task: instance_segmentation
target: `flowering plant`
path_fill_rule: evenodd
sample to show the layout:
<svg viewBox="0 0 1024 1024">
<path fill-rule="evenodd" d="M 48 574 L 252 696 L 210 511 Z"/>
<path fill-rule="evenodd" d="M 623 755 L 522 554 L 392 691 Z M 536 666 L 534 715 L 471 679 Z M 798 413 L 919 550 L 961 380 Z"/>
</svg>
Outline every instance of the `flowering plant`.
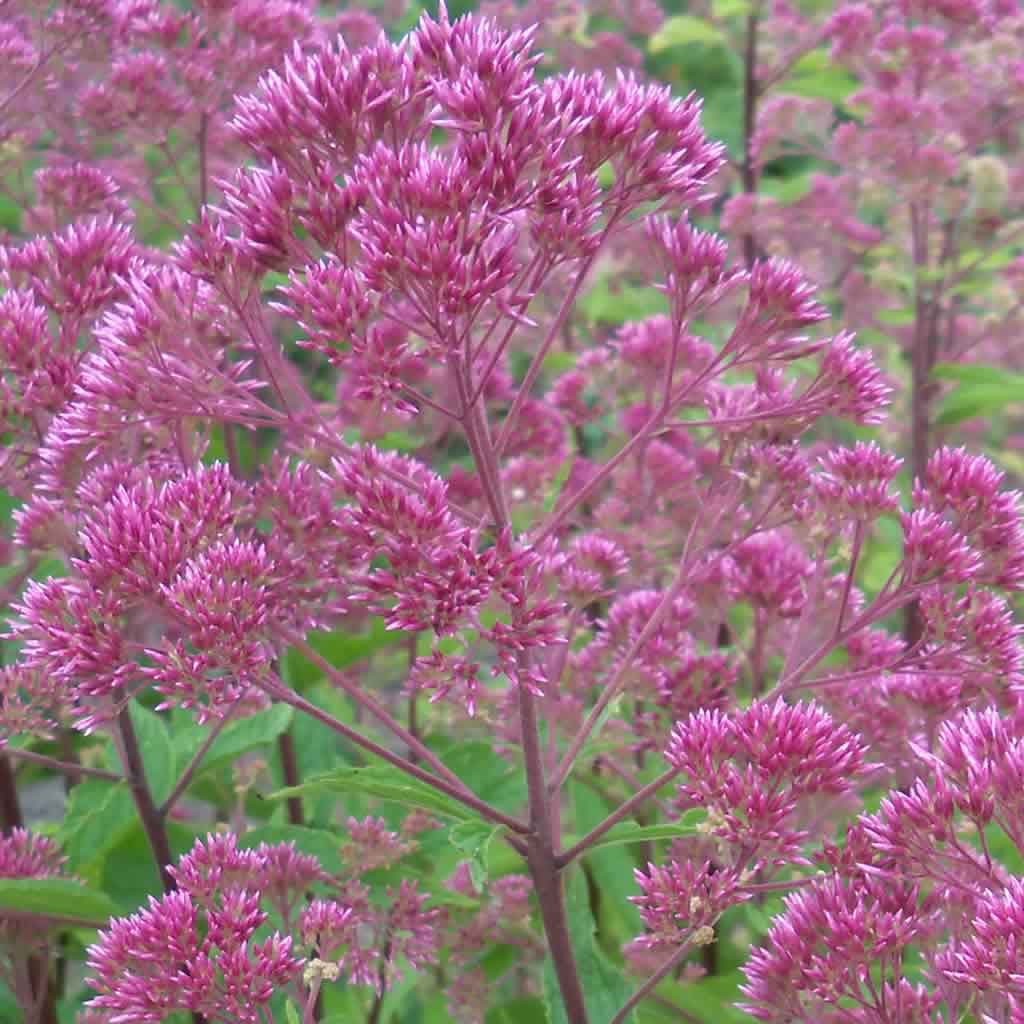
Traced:
<svg viewBox="0 0 1024 1024">
<path fill-rule="evenodd" d="M 81 4 L 11 20 L 5 45 L 25 68 L 2 104 L 22 112 L 62 81 L 89 81 L 44 140 L 24 233 L 0 246 L 4 451 L 0 478 L 13 507 L 5 589 L 11 662 L 2 672 L 0 882 L 4 977 L 26 1021 L 55 1022 L 67 963 L 87 932 L 84 1024 L 150 1024 L 181 1014 L 212 1023 L 488 1017 L 606 1024 L 683 1012 L 740 927 L 790 892 L 746 963 L 745 1007 L 758 1020 L 1022 1020 L 1016 929 L 1021 912 L 1019 798 L 1021 647 L 1009 595 L 1024 586 L 1024 533 L 1018 499 L 991 461 L 953 446 L 933 452 L 901 505 L 898 459 L 873 442 L 835 443 L 836 423 L 881 424 L 892 385 L 848 330 L 836 329 L 799 266 L 780 258 L 730 260 L 725 241 L 697 225 L 711 210 L 725 151 L 702 131 L 699 100 L 628 74 L 541 73 L 532 30 L 479 17 L 422 16 L 404 37 L 352 44 L 321 29 L 305 5 L 198 4 L 187 15 L 148 1 Z M 579 314 L 590 282 L 628 257 L 661 310 L 609 333 Z M 49 835 L 25 832 L 16 781 L 39 769 L 68 778 L 67 810 Z M 161 157 L 196 207 L 150 235 L 157 184 L 132 169 Z M 899 522 L 901 549 L 880 575 L 871 540 L 883 516 Z M 81 145 L 72 131 L 86 114 L 106 124 Z M 921 627 L 903 638 L 890 627 L 911 606 Z M 41 122 L 27 118 L 7 138 L 18 149 Z"/>
</svg>

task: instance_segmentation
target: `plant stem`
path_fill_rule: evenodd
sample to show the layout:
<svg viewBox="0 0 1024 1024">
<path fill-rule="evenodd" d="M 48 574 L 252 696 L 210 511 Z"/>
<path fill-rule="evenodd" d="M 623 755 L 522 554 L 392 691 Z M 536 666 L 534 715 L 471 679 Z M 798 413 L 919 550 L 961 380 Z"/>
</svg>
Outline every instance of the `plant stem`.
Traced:
<svg viewBox="0 0 1024 1024">
<path fill-rule="evenodd" d="M 7 753 L 0 753 L 0 828 L 6 834 L 17 828 L 25 827 L 17 791 L 14 771 Z"/>
<path fill-rule="evenodd" d="M 107 781 L 116 782 L 124 781 L 124 777 L 115 773 L 89 767 L 73 762 L 64 761 L 32 751 L 16 748 L 8 748 L 2 756 L 13 758 L 53 769 L 72 778 L 83 775 Z"/>
<path fill-rule="evenodd" d="M 409 731 L 393 718 L 383 706 L 334 667 L 301 636 L 289 630 L 280 629 L 281 636 L 310 662 L 322 670 L 329 680 L 372 715 L 389 731 L 404 743 L 413 754 L 426 763 L 451 784 L 467 792 L 467 787 L 438 757 Z"/>
<path fill-rule="evenodd" d="M 742 184 L 744 193 L 753 195 L 757 190 L 757 173 L 752 146 L 756 122 L 758 97 L 757 62 L 758 32 L 760 12 L 755 5 L 747 17 L 744 62 L 743 115 L 743 153 L 741 171 Z M 756 243 L 753 235 L 747 232 L 742 239 L 744 263 L 749 270 L 756 260 Z"/>
<path fill-rule="evenodd" d="M 519 718 L 528 794 L 529 828 L 525 843 L 525 855 L 537 897 L 548 948 L 569 1024 L 589 1024 L 582 986 L 570 937 L 562 881 L 556 857 L 558 843 L 557 818 L 552 809 L 552 797 L 557 801 L 559 795 L 548 793 L 535 697 L 525 684 L 518 685 Z M 474 393 L 471 365 L 456 354 L 452 360 L 452 370 L 461 401 L 471 403 L 464 409 L 463 428 L 497 529 L 511 531 L 511 523 L 499 466 L 501 446 L 507 438 L 532 379 L 530 371 L 515 400 L 498 443 L 492 443 L 487 422 L 479 400 L 470 400 Z M 555 338 L 592 259 L 581 270 L 530 370 L 538 372 L 544 353 Z M 527 670 L 528 652 L 519 655 L 520 669 Z"/>
<path fill-rule="evenodd" d="M 630 1012 L 665 978 L 688 956 L 691 950 L 690 936 L 688 935 L 678 950 L 645 982 L 638 988 L 610 1022 L 610 1024 L 623 1024 Z"/>
<path fill-rule="evenodd" d="M 543 753 L 541 749 L 534 697 L 524 685 L 519 687 L 520 718 L 528 787 L 530 822 L 534 833 L 527 838 L 527 861 L 536 892 L 548 947 L 564 1004 L 569 1024 L 588 1024 L 588 1017 L 567 921 L 563 887 L 556 853 L 550 800 L 544 776 Z"/>
<path fill-rule="evenodd" d="M 173 858 L 166 829 L 164 816 L 156 805 L 146 779 L 141 751 L 131 718 L 129 708 L 125 705 L 117 715 L 117 732 L 115 736 L 119 743 L 126 774 L 143 828 L 152 851 L 165 894 L 175 890 L 176 884 L 169 870 Z"/>
<path fill-rule="evenodd" d="M 418 694 L 414 689 L 409 695 L 407 702 L 407 730 L 416 740 L 420 741 L 419 725 L 417 711 Z M 417 659 L 418 633 L 410 633 L 407 639 L 408 671 L 411 673 Z M 409 758 L 414 764 L 417 759 L 417 753 L 411 750 Z"/>
<path fill-rule="evenodd" d="M 294 741 L 290 733 L 287 729 L 278 738 L 278 750 L 281 761 L 283 778 L 287 786 L 292 787 L 298 786 L 301 781 L 299 774 Z M 300 826 L 304 824 L 304 816 L 301 796 L 287 798 L 286 805 L 288 817 L 290 824 Z"/>
<path fill-rule="evenodd" d="M 562 869 L 583 853 L 612 828 L 616 824 L 628 816 L 680 773 L 680 769 L 674 767 L 667 770 L 651 782 L 643 787 L 625 801 L 572 847 L 557 856 L 555 861 Z"/>
<path fill-rule="evenodd" d="M 160 807 L 161 816 L 166 817 L 193 779 L 202 761 L 217 738 L 230 720 L 234 708 L 230 710 L 210 731 L 182 773 L 171 793 Z"/>
<path fill-rule="evenodd" d="M 336 719 L 327 712 L 303 698 L 280 682 L 265 680 L 259 685 L 273 698 L 287 704 L 307 714 L 356 745 L 470 808 L 494 824 L 503 825 L 515 833 L 526 835 L 531 830 L 527 824 L 496 809 L 470 792 L 461 782 L 456 786 L 428 772 L 370 739 Z"/>
</svg>

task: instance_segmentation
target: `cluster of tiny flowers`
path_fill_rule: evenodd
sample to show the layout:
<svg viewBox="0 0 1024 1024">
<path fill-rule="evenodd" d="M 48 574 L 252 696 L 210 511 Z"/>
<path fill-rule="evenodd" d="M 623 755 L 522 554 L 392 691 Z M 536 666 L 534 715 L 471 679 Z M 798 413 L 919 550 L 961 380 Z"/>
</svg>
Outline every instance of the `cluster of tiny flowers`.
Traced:
<svg viewBox="0 0 1024 1024">
<path fill-rule="evenodd" d="M 336 966 L 331 976 L 382 989 L 398 980 L 403 963 L 417 970 L 435 962 L 441 919 L 412 881 L 404 881 L 379 904 L 358 876 L 403 857 L 413 845 L 385 829 L 381 821 L 351 819 L 348 824 L 351 852 L 348 871 L 340 877 L 326 872 L 314 856 L 298 852 L 292 843 L 265 844 L 244 850 L 234 834 L 211 835 L 200 842 L 170 870 L 177 888 L 129 917 L 114 920 L 89 950 L 89 984 L 98 994 L 90 1003 L 98 1021 L 156 1023 L 175 1010 L 189 1010 L 213 1021 L 259 1024 L 263 1008 L 277 991 L 288 990 L 304 1001 L 303 975 L 307 957 Z M 357 852 L 369 843 L 374 856 L 368 861 Z"/>
<path fill-rule="evenodd" d="M 988 845 L 1000 831 L 1017 851 L 1024 849 L 1024 835 L 1020 830 L 1022 762 L 1019 724 L 991 708 L 982 712 L 968 711 L 940 726 L 932 750 L 918 749 L 920 778 L 885 798 L 876 813 L 862 816 L 850 828 L 844 847 L 826 847 L 821 858 L 829 873 L 791 895 L 769 932 L 766 946 L 755 951 L 746 967 L 748 1010 L 761 1021 L 819 1020 L 847 999 L 861 1006 L 853 1020 L 884 1020 L 886 1005 L 902 1007 L 900 1019 L 929 1020 L 942 1008 L 972 1006 L 986 1020 L 1010 1020 L 1019 1011 L 1020 956 L 1016 939 L 1022 909 L 1020 880 L 991 856 Z M 908 974 L 901 953 L 910 944 L 923 951 L 926 984 Z"/>
<path fill-rule="evenodd" d="M 972 182 L 972 231 L 1005 217 L 1011 200 L 997 160 L 960 166 L 974 96 L 1004 91 L 1014 113 L 1024 73 L 985 83 L 983 49 L 1024 34 L 1003 1 L 843 5 L 823 28 L 836 56 L 864 77 L 858 109 L 827 145 L 844 166 L 867 168 L 859 195 L 818 178 L 777 245 L 768 238 L 780 206 L 747 194 L 726 204 L 723 226 L 752 244 L 740 267 L 723 239 L 697 227 L 726 154 L 702 132 L 699 101 L 625 71 L 544 74 L 537 38 L 566 55 L 574 34 L 494 3 L 493 18 L 424 16 L 403 41 L 391 41 L 364 11 L 342 13 L 326 32 L 306 0 L 174 3 L 79 0 L 36 20 L 23 2 L 0 33 L 0 115 L 8 85 L 27 98 L 0 137 L 0 161 L 53 138 L 23 206 L 29 239 L 0 244 L 0 483 L 19 500 L 8 559 L 24 558 L 6 594 L 18 661 L 0 672 L 0 737 L 111 729 L 135 695 L 216 729 L 279 698 L 401 766 L 402 758 L 287 685 L 297 651 L 398 736 L 422 785 L 444 766 L 416 713 L 418 695 L 483 724 L 502 755 L 519 748 L 530 767 L 530 824 L 507 833 L 532 873 L 483 879 L 477 860 L 458 865 L 444 910 L 403 869 L 429 822 L 347 818 L 333 871 L 287 842 L 251 848 L 232 834 L 210 835 L 166 871 L 169 892 L 104 928 L 89 952 L 90 1024 L 155 1024 L 176 1011 L 227 1024 L 263 1024 L 280 992 L 313 1014 L 323 982 L 366 987 L 378 1018 L 384 993 L 441 962 L 453 1016 L 480 1023 L 506 970 L 480 953 L 495 944 L 519 951 L 514 971 L 538 969 L 547 952 L 531 917 L 558 886 L 557 861 L 560 783 L 596 765 L 609 791 L 635 793 L 663 753 L 675 811 L 701 818 L 695 832 L 634 874 L 642 932 L 625 949 L 636 964 L 710 943 L 723 913 L 770 887 L 796 886 L 746 969 L 748 1012 L 769 1022 L 978 1020 L 1024 1023 L 1023 887 L 987 846 L 996 831 L 1024 856 L 1024 649 L 1007 592 L 1024 587 L 1024 535 L 1019 498 L 990 460 L 948 447 L 921 461 L 907 508 L 895 489 L 903 462 L 872 442 L 830 445 L 828 417 L 879 425 L 892 383 L 849 330 L 827 333 L 824 283 L 838 279 L 844 303 L 866 282 L 849 261 L 883 237 L 860 217 L 872 181 L 941 205 L 959 174 Z M 662 311 L 613 330 L 579 320 L 573 303 L 625 257 Z M 399 659 L 372 635 L 369 668 L 335 671 L 306 636 L 320 627 L 355 635 L 370 622 L 409 639 L 406 680 L 378 699 L 368 691 Z M 763 104 L 749 158 L 762 163 L 795 134 L 828 134 L 820 103 L 789 98 Z M 18 832 L 0 841 L 0 876 L 42 879 L 63 871 L 50 841 Z M 155 180 L 180 177 L 188 225 L 169 212 L 170 253 L 152 251 Z M 782 2 L 764 15 L 800 36 L 771 59 L 782 70 L 822 39 Z M 892 527 L 903 540 L 887 580 L 863 583 L 876 532 Z M 652 4 L 605 3 L 600 15 L 647 35 L 661 20 Z M 807 221 L 825 207 L 835 244 L 797 266 Z M 835 845 L 834 830 L 873 782 L 895 787 Z M 450 798 L 480 808 L 474 787 L 438 777 Z M 910 606 L 920 628 L 904 640 L 887 629 Z M 399 692 L 410 701 L 408 730 L 383 705 Z M 67 572 L 29 579 L 52 556 Z M 74 142 L 86 125 L 97 159 Z"/>
<path fill-rule="evenodd" d="M 65 860 L 56 844 L 49 837 L 30 832 L 23 828 L 16 828 L 0 839 L 0 878 L 17 879 L 57 877 L 64 874 L 64 866 Z"/>
<path fill-rule="evenodd" d="M 729 845 L 730 857 L 740 856 L 743 868 L 766 868 L 802 861 L 801 847 L 810 837 L 799 825 L 798 810 L 820 795 L 837 796 L 849 792 L 866 769 L 864 746 L 854 734 L 813 704 L 788 704 L 780 702 L 756 704 L 734 716 L 717 711 L 699 711 L 676 725 L 664 755 L 670 764 L 687 777 L 679 783 L 678 798 L 681 808 L 706 807 L 709 833 Z"/>
<path fill-rule="evenodd" d="M 54 839 L 17 827 L 0 837 L 0 880 L 60 879 L 69 877 L 65 865 L 66 861 Z M 8 913 L 0 917 L 0 980 L 14 993 L 24 993 L 25 979 L 33 956 L 44 950 L 51 933 L 51 922 L 44 916 L 36 917 L 29 913 Z"/>
<path fill-rule="evenodd" d="M 61 684 L 68 704 L 76 705 L 81 726 L 91 728 L 113 709 L 109 702 L 130 694 L 139 676 L 148 677 L 173 703 L 215 710 L 236 700 L 245 692 L 245 681 L 269 656 L 258 640 L 281 584 L 264 548 L 254 539 L 230 537 L 229 531 L 245 510 L 246 492 L 221 465 L 201 468 L 157 487 L 148 475 L 116 485 L 104 503 L 83 515 L 77 541 L 86 557 L 74 561 L 77 575 L 30 583 L 19 604 L 21 618 L 13 634 L 23 641 L 21 666 Z M 141 670 L 132 651 L 143 646 L 128 625 L 136 609 L 144 602 L 164 608 L 167 623 L 166 646 L 149 648 L 148 665 Z M 226 681 L 197 692 L 189 677 L 205 668 L 229 670 L 239 682 Z"/>
</svg>

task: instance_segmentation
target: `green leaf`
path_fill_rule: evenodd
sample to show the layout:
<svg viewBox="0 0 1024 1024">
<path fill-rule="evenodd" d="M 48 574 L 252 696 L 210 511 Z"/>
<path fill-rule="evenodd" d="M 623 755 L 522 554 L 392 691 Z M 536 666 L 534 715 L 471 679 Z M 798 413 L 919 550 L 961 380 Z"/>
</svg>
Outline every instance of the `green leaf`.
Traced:
<svg viewBox="0 0 1024 1024">
<path fill-rule="evenodd" d="M 85 876 L 101 864 L 106 854 L 134 824 L 136 815 L 134 803 L 126 784 L 89 780 L 74 787 L 69 796 L 64 819 L 58 831 L 58 839 L 69 860 L 71 869 Z"/>
<path fill-rule="evenodd" d="M 542 1019 L 545 1012 L 544 1003 L 535 996 L 525 996 L 507 1000 L 487 1011 L 486 1024 L 533 1024 Z"/>
<path fill-rule="evenodd" d="M 602 849 L 591 852 L 585 857 L 585 872 L 592 880 L 600 896 L 596 906 L 598 935 L 605 950 L 616 950 L 643 930 L 638 908 L 629 899 L 638 893 L 633 873 L 638 864 L 636 857 L 638 852 L 623 845 L 610 845 Z M 574 827 L 582 836 L 601 823 L 614 808 L 605 798 L 581 782 L 573 780 L 569 787 Z"/>
<path fill-rule="evenodd" d="M 569 477 L 574 461 L 574 457 L 564 459 L 555 477 L 550 481 L 543 505 L 544 515 L 550 514 L 554 509 L 563 490 L 565 484 Z"/>
<path fill-rule="evenodd" d="M 289 282 L 288 275 L 277 271 L 270 271 L 265 273 L 261 281 L 261 291 L 265 294 L 286 286 Z"/>
<path fill-rule="evenodd" d="M 566 906 L 571 940 L 590 1024 L 609 1024 L 632 994 L 633 986 L 613 964 L 603 955 L 594 942 L 594 923 L 589 904 L 586 884 L 581 870 L 570 870 L 566 892 Z M 544 998 L 549 1024 L 568 1024 L 568 1018 L 561 995 L 551 956 L 546 959 L 544 971 Z M 626 1016 L 626 1024 L 635 1021 L 635 1013 Z"/>
<path fill-rule="evenodd" d="M 597 718 L 591 733 L 591 739 L 583 748 L 576 761 L 577 765 L 584 763 L 596 754 L 605 752 L 604 747 L 608 741 L 601 738 L 602 729 L 612 717 L 617 717 L 623 702 L 623 695 L 620 693 L 610 700 Z"/>
<path fill-rule="evenodd" d="M 939 363 L 932 369 L 932 376 L 941 379 L 952 380 L 965 383 L 980 384 L 1004 383 L 1009 380 L 1016 381 L 1024 390 L 1024 375 L 1011 373 L 1001 368 L 986 365 L 954 363 Z"/>
<path fill-rule="evenodd" d="M 488 871 L 487 853 L 490 843 L 502 830 L 484 822 L 468 821 L 453 825 L 449 832 L 449 840 L 453 846 L 465 855 L 468 860 L 471 879 L 476 888 L 482 890 L 486 883 Z"/>
<path fill-rule="evenodd" d="M 902 557 L 904 535 L 899 519 L 895 514 L 885 514 L 878 519 L 865 547 L 860 561 L 859 582 L 868 594 L 877 594 L 888 579 Z"/>
<path fill-rule="evenodd" d="M 625 284 L 613 290 L 606 276 L 596 281 L 578 303 L 578 309 L 589 319 L 597 322 L 616 325 L 637 320 L 668 311 L 668 301 L 663 293 L 652 287 Z"/>
<path fill-rule="evenodd" d="M 798 174 L 791 174 L 784 177 L 778 176 L 765 176 L 760 183 L 759 191 L 775 199 L 782 205 L 788 205 L 794 203 L 810 192 L 816 172 L 809 171 Z"/>
<path fill-rule="evenodd" d="M 878 322 L 887 326 L 908 326 L 914 323 L 916 318 L 915 310 L 905 308 L 895 308 L 875 310 L 874 317 Z"/>
<path fill-rule="evenodd" d="M 1009 405 L 1024 402 L 1024 385 L 1010 374 L 1007 380 L 988 383 L 964 384 L 952 391 L 941 403 L 936 423 L 945 425 L 958 423 L 981 416 L 988 417 L 1005 410 Z"/>
<path fill-rule="evenodd" d="M 716 1024 L 750 1024 L 751 1018 L 744 1012 L 736 1008 L 734 1004 L 743 998 L 739 988 L 745 981 L 744 975 L 738 970 L 702 978 L 690 984 L 680 984 L 676 982 L 664 982 L 656 989 L 673 1003 L 701 1020 L 712 1021 Z"/>
<path fill-rule="evenodd" d="M 343 766 L 352 766 L 363 763 L 361 757 L 348 743 L 340 742 L 337 734 L 320 722 L 303 713 L 294 716 L 289 727 L 299 780 L 313 778 Z M 354 725 L 353 704 L 346 695 L 326 682 L 310 688 L 305 694 L 308 699 L 345 725 Z M 329 828 L 333 826 L 336 802 L 331 796 L 314 801 L 304 801 L 305 823 L 315 828 Z M 274 775 L 276 786 L 288 784 L 281 771 Z"/>
<path fill-rule="evenodd" d="M 480 900 L 452 891 L 446 892 L 433 892 L 425 904 L 430 908 L 447 906 L 465 910 L 478 910 L 480 906 Z"/>
<path fill-rule="evenodd" d="M 728 19 L 733 17 L 744 16 L 748 15 L 751 10 L 751 4 L 746 0 L 712 0 L 711 9 L 712 16 L 719 19 Z"/>
<path fill-rule="evenodd" d="M 781 90 L 801 97 L 824 99 L 838 105 L 842 105 L 859 86 L 858 80 L 844 69 L 831 61 L 828 51 L 823 49 L 815 49 L 804 55 L 795 63 L 788 76 L 780 85 Z"/>
<path fill-rule="evenodd" d="M 308 637 L 308 644 L 336 668 L 342 669 L 366 658 L 381 649 L 398 644 L 404 640 L 406 634 L 397 630 L 388 631 L 382 618 L 372 618 L 363 632 L 357 633 L 342 629 L 326 632 L 311 632 Z M 286 655 L 288 677 L 298 689 L 322 678 L 324 674 L 320 669 L 308 662 L 295 649 L 289 648 Z"/>
<path fill-rule="evenodd" d="M 291 1000 L 288 1000 L 285 1005 L 285 1011 L 287 1024 L 301 1024 L 299 1014 L 294 1004 Z"/>
<path fill-rule="evenodd" d="M 672 840 L 697 835 L 697 820 L 692 824 L 664 824 L 648 826 L 640 826 L 633 823 L 615 826 L 588 849 L 587 853 L 607 847 L 628 844 L 662 840 Z M 706 816 L 706 811 L 700 810 L 701 820 Z"/>
<path fill-rule="evenodd" d="M 651 38 L 648 45 L 649 51 L 655 54 L 677 46 L 690 44 L 709 45 L 721 45 L 727 42 L 725 35 L 720 29 L 704 19 L 690 15 L 677 15 L 667 19 L 660 28 Z"/>
<path fill-rule="evenodd" d="M 155 802 L 158 806 L 169 796 L 176 780 L 174 751 L 167 727 L 161 716 L 132 700 L 129 705 L 129 713 L 142 757 L 146 781 Z M 122 771 L 127 775 L 127 768 L 122 764 Z"/>
<path fill-rule="evenodd" d="M 59 878 L 13 878 L 0 879 L 0 918 L 4 909 L 74 918 L 102 923 L 119 913 L 119 908 L 105 893 L 92 889 L 73 879 Z"/>
<path fill-rule="evenodd" d="M 130 828 L 124 831 L 105 857 L 100 881 L 101 887 L 125 911 L 132 912 L 147 901 L 148 896 L 162 891 L 161 881 L 149 842 L 140 824 L 136 821 Z M 208 829 L 190 828 L 170 820 L 165 826 L 172 857 L 175 861 L 192 849 L 196 841 Z"/>
<path fill-rule="evenodd" d="M 472 741 L 454 746 L 441 754 L 441 761 L 478 796 L 500 810 L 514 815 L 526 804 L 527 797 L 524 773 L 495 752 L 491 743 L 480 741 Z"/>
<path fill-rule="evenodd" d="M 0 196 L 0 228 L 9 231 L 13 234 L 17 235 L 20 231 L 21 215 L 21 210 L 18 203 L 6 196 Z"/>
<path fill-rule="evenodd" d="M 957 386 L 942 401 L 936 421 L 941 424 L 953 424 L 981 416 L 988 416 L 1003 411 L 1007 406 L 1024 401 L 1024 375 L 1010 372 L 993 366 L 949 363 L 940 363 L 932 371 L 934 378 L 959 382 Z"/>
<path fill-rule="evenodd" d="M 197 778 L 233 764 L 243 755 L 253 750 L 273 743 L 288 727 L 292 720 L 293 710 L 285 705 L 280 704 L 229 724 L 217 738 L 207 752 L 196 774 Z M 191 727 L 176 735 L 179 763 L 183 764 L 197 751 L 208 732 L 208 727 Z"/>
<path fill-rule="evenodd" d="M 357 793 L 429 811 L 444 817 L 462 821 L 477 821 L 477 816 L 462 804 L 430 786 L 389 765 L 340 769 L 320 776 L 297 786 L 284 788 L 271 795 L 270 800 L 282 800 L 294 796 L 330 794 L 345 795 Z"/>
</svg>

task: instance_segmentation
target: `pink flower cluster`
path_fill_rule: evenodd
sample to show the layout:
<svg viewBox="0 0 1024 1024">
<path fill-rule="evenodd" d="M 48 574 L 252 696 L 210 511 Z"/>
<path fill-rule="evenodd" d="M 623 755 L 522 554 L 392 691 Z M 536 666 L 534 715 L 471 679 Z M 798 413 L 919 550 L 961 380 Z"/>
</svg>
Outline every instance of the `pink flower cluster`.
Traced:
<svg viewBox="0 0 1024 1024">
<path fill-rule="evenodd" d="M 1 734 L 111 731 L 125 750 L 124 708 L 153 690 L 158 713 L 183 709 L 213 730 L 277 699 L 494 826 L 530 871 L 481 882 L 479 861 L 460 865 L 449 884 L 465 912 L 440 910 L 401 869 L 417 842 L 380 819 L 347 819 L 338 875 L 287 843 L 245 849 L 235 835 L 210 835 L 164 874 L 169 892 L 104 930 L 90 952 L 93 1019 L 147 1024 L 179 1010 L 234 1024 L 260 1024 L 281 989 L 312 1015 L 322 984 L 338 978 L 381 994 L 446 955 L 452 1011 L 471 1021 L 486 1015 L 492 967 L 477 960 L 486 943 L 516 948 L 530 972 L 548 952 L 568 1008 L 581 1001 L 558 874 L 660 786 L 675 787 L 666 811 L 703 819 L 636 877 L 642 933 L 627 949 L 637 962 L 668 955 L 669 971 L 737 904 L 791 884 L 795 890 L 746 968 L 749 1011 L 764 1021 L 1024 1020 L 1018 940 L 1024 889 L 988 845 L 996 831 L 1021 854 L 1023 650 L 1008 593 L 1024 587 L 1021 501 L 991 461 L 956 447 L 911 446 L 912 495 L 904 508 L 896 484 L 903 462 L 871 441 L 834 445 L 831 418 L 880 425 L 894 384 L 845 328 L 828 334 L 824 282 L 850 297 L 867 283 L 849 261 L 880 238 L 840 179 L 814 182 L 777 246 L 768 244 L 775 207 L 748 192 L 726 205 L 723 226 L 743 236 L 744 265 L 732 264 L 726 242 L 698 226 L 726 153 L 702 131 L 699 101 L 625 71 L 542 74 L 537 36 L 567 53 L 573 37 L 557 24 L 426 16 L 399 42 L 350 10 L 331 41 L 305 2 L 86 3 L 33 18 L 17 3 L 0 43 L 18 77 L 0 84 L 0 112 L 16 109 L 0 157 L 53 136 L 24 208 L 27 238 L 0 244 L 0 481 L 19 501 L 8 556 L 21 558 L 8 593 L 18 662 L 0 673 Z M 987 83 L 983 50 L 1022 31 L 1004 3 L 844 5 L 823 31 L 865 84 L 828 152 L 879 185 L 913 188 L 915 204 L 939 203 L 962 168 L 949 131 L 972 142 L 972 96 L 1019 103 L 1017 74 Z M 438 754 L 443 716 L 416 718 L 421 693 L 467 719 L 526 780 L 526 808 L 491 805 Z M 574 847 L 563 843 L 564 784 L 588 771 L 622 805 Z M 789 99 L 763 105 L 744 175 L 799 129 L 822 130 L 820 105 Z M 580 308 L 591 288 L 614 298 L 624 285 L 654 294 L 658 312 L 613 328 Z M 20 833 L 0 845 L 14 875 L 57 872 L 55 850 Z M 298 653 L 360 708 L 342 721 L 314 702 L 330 689 L 289 683 Z M 809 266 L 789 261 L 821 205 L 832 240 Z M 604 4 L 604 14 L 642 36 L 659 21 L 651 5 Z M 166 816 L 123 758 L 149 839 Z M 348 642 L 343 672 L 307 637 L 321 628 Z M 869 784 L 894 788 L 834 843 Z M 404 658 L 378 641 L 372 624 L 409 639 Z M 811 45 L 804 34 L 771 57 L 782 68 Z M 31 579 L 43 557 L 60 559 L 65 573 Z M 180 188 L 176 207 L 156 194 L 168 174 Z M 772 20 L 798 25 L 787 4 L 774 4 Z M 914 627 L 897 636 L 893 617 L 910 609 Z M 918 243 L 935 230 L 922 204 Z"/>
<path fill-rule="evenodd" d="M 262 1009 L 276 992 L 289 989 L 305 1005 L 304 954 L 335 964 L 353 984 L 391 986 L 403 962 L 418 968 L 435 961 L 440 913 L 428 907 L 415 882 L 403 881 L 381 908 L 358 877 L 373 867 L 400 859 L 411 848 L 377 821 L 349 821 L 351 843 L 358 848 L 370 842 L 376 863 L 353 857 L 351 870 L 343 879 L 329 875 L 314 856 L 299 853 L 291 843 L 263 844 L 251 849 L 240 848 L 234 834 L 211 835 L 196 844 L 170 871 L 178 887 L 129 917 L 114 920 L 89 952 L 90 984 L 98 994 L 89 1005 L 111 1022 L 158 1022 L 174 1010 L 189 1010 L 213 1021 L 263 1022 Z M 271 933 L 265 926 L 273 920 L 278 928 Z M 310 898 L 311 889 L 325 894 Z"/>
<path fill-rule="evenodd" d="M 1020 825 L 1021 738 L 1018 726 L 991 708 L 983 712 L 967 711 L 940 727 L 931 750 L 919 750 L 924 774 L 904 791 L 894 791 L 874 814 L 862 815 L 851 828 L 844 847 L 827 847 L 823 858 L 829 873 L 787 898 L 784 911 L 770 929 L 767 946 L 755 951 L 746 969 L 751 1013 L 760 1020 L 780 1021 L 826 1014 L 841 1000 L 853 1000 L 852 1020 L 873 1021 L 898 1011 L 900 1019 L 935 1019 L 941 1005 L 956 1013 L 971 1005 L 986 1020 L 1014 1019 L 1023 994 L 1019 982 L 1021 963 L 1016 934 L 1022 909 L 1020 882 L 991 853 L 990 843 L 1001 833 L 1018 852 L 1024 848 Z M 904 959 L 904 949 L 912 944 L 922 951 L 926 985 L 915 979 Z"/>
</svg>

